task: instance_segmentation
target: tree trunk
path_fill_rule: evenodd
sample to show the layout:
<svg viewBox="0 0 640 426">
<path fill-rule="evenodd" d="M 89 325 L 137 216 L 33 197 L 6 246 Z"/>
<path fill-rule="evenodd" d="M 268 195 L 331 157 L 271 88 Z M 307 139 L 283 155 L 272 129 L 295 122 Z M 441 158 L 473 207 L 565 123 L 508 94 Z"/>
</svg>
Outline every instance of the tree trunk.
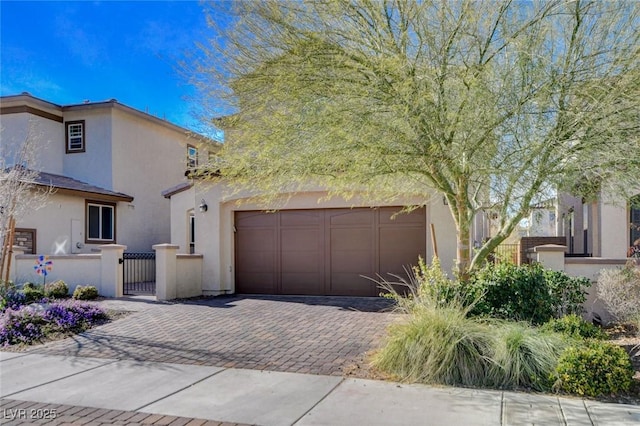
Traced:
<svg viewBox="0 0 640 426">
<path fill-rule="evenodd" d="M 464 209 L 459 209 L 458 216 L 456 222 L 457 237 L 456 260 L 456 272 L 461 280 L 466 281 L 469 276 L 469 270 L 471 255 L 470 245 L 471 235 L 471 223 Z"/>
</svg>

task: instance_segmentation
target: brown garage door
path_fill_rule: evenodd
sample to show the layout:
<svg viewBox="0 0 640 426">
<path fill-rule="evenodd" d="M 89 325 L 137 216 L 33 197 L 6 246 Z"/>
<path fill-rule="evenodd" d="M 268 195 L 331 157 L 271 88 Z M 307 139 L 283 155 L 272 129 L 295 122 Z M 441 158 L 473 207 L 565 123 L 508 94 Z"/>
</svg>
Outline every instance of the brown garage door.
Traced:
<svg viewBox="0 0 640 426">
<path fill-rule="evenodd" d="M 278 294 L 340 295 L 374 296 L 380 291 L 373 282 L 361 276 L 374 277 L 378 274 L 389 277 L 388 273 L 404 274 L 404 267 L 416 263 L 418 255 L 425 256 L 426 240 L 425 208 L 391 217 L 400 210 L 399 206 L 381 208 L 290 210 L 268 213 L 253 211 L 235 213 L 235 238 L 236 292 L 241 293 Z"/>
</svg>

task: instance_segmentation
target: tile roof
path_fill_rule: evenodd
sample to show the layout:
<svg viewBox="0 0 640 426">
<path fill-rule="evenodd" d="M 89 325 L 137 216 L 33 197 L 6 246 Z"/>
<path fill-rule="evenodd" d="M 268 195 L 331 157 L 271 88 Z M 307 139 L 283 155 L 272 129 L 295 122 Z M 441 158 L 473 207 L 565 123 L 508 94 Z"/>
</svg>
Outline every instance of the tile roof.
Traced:
<svg viewBox="0 0 640 426">
<path fill-rule="evenodd" d="M 113 191 L 83 182 L 67 176 L 60 175 L 44 172 L 37 172 L 37 175 L 33 181 L 35 185 L 53 187 L 57 193 L 70 193 L 73 195 L 81 195 L 87 197 L 91 197 L 115 201 L 133 201 L 133 197 L 123 193 Z"/>
<path fill-rule="evenodd" d="M 174 195 L 189 189 L 193 186 L 193 184 L 189 182 L 184 182 L 170 188 L 163 191 L 162 191 L 161 195 L 165 197 L 165 198 L 169 198 Z"/>
</svg>

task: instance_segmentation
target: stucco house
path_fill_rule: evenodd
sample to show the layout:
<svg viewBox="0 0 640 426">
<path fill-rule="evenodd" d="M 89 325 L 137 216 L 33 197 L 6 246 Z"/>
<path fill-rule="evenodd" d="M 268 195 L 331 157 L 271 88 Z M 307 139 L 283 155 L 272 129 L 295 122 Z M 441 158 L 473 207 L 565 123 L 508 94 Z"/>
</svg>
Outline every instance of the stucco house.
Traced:
<svg viewBox="0 0 640 426">
<path fill-rule="evenodd" d="M 356 199 L 346 201 L 337 197 L 329 198 L 323 188 L 311 188 L 307 191 L 283 195 L 271 207 L 255 203 L 249 191 L 239 193 L 229 190 L 223 179 L 201 180 L 192 181 L 164 190 L 163 195 L 171 200 L 171 243 L 179 246 L 178 253 L 189 253 L 190 249 L 203 257 L 203 295 L 233 293 L 332 295 L 375 296 L 380 292 L 375 282 L 363 277 L 395 279 L 391 274 L 406 276 L 405 267 L 416 264 L 419 256 L 431 261 L 435 245 L 444 270 L 452 271 L 456 254 L 455 224 L 442 197 L 434 196 L 422 207 L 407 213 L 395 214 L 403 208 L 397 203 L 369 203 Z M 474 229 L 474 237 L 481 241 L 488 228 L 479 220 Z M 404 205 L 424 204 L 424 199 L 406 199 Z"/>
<path fill-rule="evenodd" d="M 433 257 L 435 244 L 444 270 L 452 271 L 456 251 L 455 227 L 447 206 L 440 197 L 433 196 L 425 206 L 408 214 L 393 215 L 403 206 L 383 203 L 370 204 L 357 200 L 345 201 L 339 198 L 327 198 L 327 192 L 319 188 L 311 188 L 305 192 L 286 194 L 271 207 L 253 203 L 250 191 L 238 193 L 230 190 L 222 179 L 200 181 L 196 179 L 167 189 L 162 194 L 171 200 L 171 243 L 177 246 L 180 253 L 200 253 L 203 260 L 202 292 L 206 295 L 234 293 L 339 295 L 374 296 L 379 292 L 374 282 L 363 277 L 390 277 L 390 273 L 406 276 L 404 267 L 415 263 L 419 254 L 429 261 Z M 567 265 L 561 268 L 572 275 L 586 276 L 595 279 L 599 270 L 624 264 L 628 247 L 638 229 L 640 212 L 626 203 L 612 203 L 602 196 L 599 202 L 585 204 L 564 194 L 553 209 L 545 207 L 544 211 L 556 212 L 556 222 L 547 224 L 549 228 L 556 226 L 558 236 L 567 236 Z M 479 214 L 474 226 L 474 239 L 482 240 L 491 231 Z M 569 232 L 569 218 L 575 229 L 588 222 L 584 232 Z M 589 257 L 582 260 L 585 237 Z M 405 205 L 419 204 L 422 200 L 407 199 Z"/>
<path fill-rule="evenodd" d="M 95 252 L 100 245 L 114 243 L 126 245 L 129 251 L 151 251 L 151 245 L 168 241 L 170 237 L 170 203 L 160 195 L 162 190 L 179 182 L 187 182 L 186 172 L 215 148 L 215 143 L 167 121 L 127 106 L 114 99 L 101 102 L 87 102 L 71 105 L 58 105 L 25 93 L 0 98 L 0 112 L 1 142 L 6 148 L 23 142 L 26 137 L 36 137 L 38 147 L 35 165 L 28 166 L 39 172 L 36 183 L 43 186 L 51 186 L 54 192 L 43 207 L 17 219 L 16 243 L 27 248 L 27 252 L 42 254 L 74 254 Z"/>
<path fill-rule="evenodd" d="M 566 194 L 561 194 L 558 198 L 558 206 L 557 223 L 558 235 L 566 237 L 567 252 L 569 256 L 580 257 L 591 257 L 617 259 L 626 258 L 629 247 L 640 237 L 640 209 L 628 200 L 615 199 L 603 193 L 596 201 L 589 201 Z"/>
</svg>

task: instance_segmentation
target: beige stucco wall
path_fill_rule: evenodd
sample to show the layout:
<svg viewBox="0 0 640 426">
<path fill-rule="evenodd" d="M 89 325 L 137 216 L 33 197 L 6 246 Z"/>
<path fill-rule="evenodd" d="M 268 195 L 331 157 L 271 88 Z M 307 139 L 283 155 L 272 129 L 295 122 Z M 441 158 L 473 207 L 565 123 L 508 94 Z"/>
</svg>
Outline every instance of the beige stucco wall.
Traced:
<svg viewBox="0 0 640 426">
<path fill-rule="evenodd" d="M 112 189 L 112 171 L 111 167 L 112 155 L 112 118 L 110 108 L 96 108 L 84 110 L 77 110 L 65 112 L 65 122 L 80 120 L 85 120 L 85 152 L 72 153 L 66 154 L 64 144 L 61 149 L 64 156 L 64 175 L 107 189 Z"/>
<path fill-rule="evenodd" d="M 64 124 L 59 122 L 25 113 L 17 113 L 0 115 L 0 140 L 3 152 L 8 153 L 7 164 L 12 162 L 17 148 L 23 145 L 25 140 L 29 137 L 35 139 L 34 161 L 28 164 L 30 168 L 56 174 L 62 174 L 63 170 L 64 142 Z"/>
<path fill-rule="evenodd" d="M 61 194 L 50 195 L 42 208 L 29 212 L 17 221 L 17 227 L 22 228 L 32 228 L 37 229 L 36 238 L 36 253 L 41 254 L 94 253 L 98 251 L 98 246 L 105 243 L 86 244 L 84 239 L 85 215 L 85 198 Z M 119 202 L 116 207 L 116 237 L 119 238 L 121 216 L 125 213 L 125 203 Z M 77 220 L 82 230 L 82 234 L 78 240 L 72 236 L 72 220 Z M 76 246 L 78 242 L 82 243 L 80 249 Z"/>
<path fill-rule="evenodd" d="M 203 238 L 204 234 L 199 227 L 200 217 L 204 218 L 197 208 L 200 201 L 195 199 L 195 190 L 192 188 L 175 194 L 171 196 L 170 206 L 171 224 L 171 243 L 175 244 L 179 246 L 178 253 L 185 254 L 189 253 L 189 218 L 192 212 L 195 218 L 195 233 Z"/>
<path fill-rule="evenodd" d="M 607 311 L 603 303 L 597 297 L 597 282 L 600 272 L 604 269 L 615 269 L 624 267 L 626 259 L 588 258 L 565 258 L 565 271 L 568 275 L 578 277 L 585 277 L 591 280 L 594 284 L 588 289 L 587 299 L 584 305 L 585 309 L 584 318 L 590 321 L 593 317 L 593 313 L 597 313 L 605 323 L 611 321 L 612 317 Z"/>
<path fill-rule="evenodd" d="M 234 211 L 263 210 L 264 206 L 249 202 L 247 192 L 228 196 L 228 189 L 222 184 L 214 184 L 205 182 L 185 191 L 175 194 L 171 197 L 172 205 L 171 209 L 172 219 L 171 234 L 173 243 L 180 246 L 179 253 L 186 253 L 189 246 L 184 247 L 184 242 L 188 242 L 188 215 L 191 210 L 195 210 L 196 235 L 195 252 L 203 255 L 202 282 L 204 294 L 234 293 Z M 435 196 L 426 208 L 426 222 L 427 260 L 431 259 L 433 252 L 429 228 L 431 223 L 435 225 L 439 255 L 446 271 L 452 271 L 455 257 L 455 227 L 447 207 L 442 202 L 441 197 Z M 278 204 L 277 209 L 295 209 L 367 207 L 371 205 L 357 199 L 347 200 L 335 197 L 326 200 L 326 191 L 313 190 L 308 192 L 292 195 Z M 207 212 L 200 212 L 197 207 L 202 199 L 208 204 Z M 417 204 L 423 200 L 407 199 L 406 204 Z M 393 206 L 399 203 L 381 203 L 376 206 Z"/>
<path fill-rule="evenodd" d="M 168 242 L 171 237 L 171 210 L 170 201 L 161 195 L 162 191 L 185 180 L 187 144 L 193 142 L 185 133 L 166 127 L 160 126 L 147 120 L 113 108 L 113 190 L 125 193 L 135 198 L 131 203 L 126 204 L 127 213 L 119 224 L 120 232 L 117 243 L 127 245 L 129 251 L 151 251 L 151 245 Z"/>
<path fill-rule="evenodd" d="M 202 271 L 203 257 L 200 255 L 194 255 L 178 254 L 176 258 L 176 298 L 185 298 L 194 297 L 202 295 Z"/>
<path fill-rule="evenodd" d="M 57 256 L 53 255 L 49 256 L 49 260 L 53 262 L 52 269 L 46 277 L 46 282 L 50 282 L 61 279 L 68 285 L 70 294 L 72 294 L 77 285 L 92 285 L 97 287 L 100 294 L 105 294 L 101 287 L 101 254 L 82 254 L 80 255 L 67 255 Z M 15 260 L 16 266 L 14 282 L 21 284 L 25 282 L 31 282 L 41 284 L 43 281 L 43 277 L 36 274 L 34 267 L 38 256 L 34 255 L 18 255 Z"/>
</svg>

